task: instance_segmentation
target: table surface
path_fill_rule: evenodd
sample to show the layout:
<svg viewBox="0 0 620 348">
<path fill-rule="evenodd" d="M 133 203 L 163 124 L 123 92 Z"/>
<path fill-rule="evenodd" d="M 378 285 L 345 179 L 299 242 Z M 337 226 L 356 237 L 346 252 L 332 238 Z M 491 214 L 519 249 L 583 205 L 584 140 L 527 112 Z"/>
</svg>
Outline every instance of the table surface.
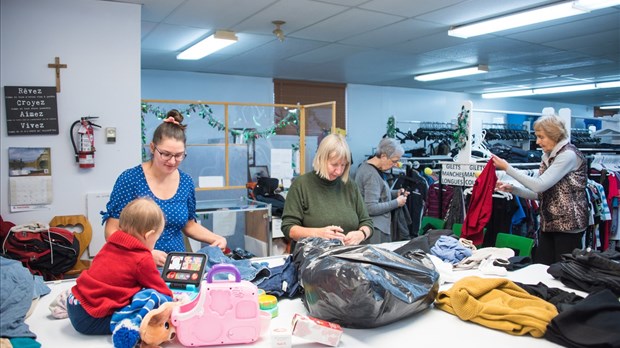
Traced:
<svg viewBox="0 0 620 348">
<path fill-rule="evenodd" d="M 386 326 L 370 329 L 345 329 L 338 347 L 384 347 L 391 344 L 398 345 L 413 340 L 421 344 L 438 344 L 443 347 L 526 347 L 530 348 L 559 346 L 542 338 L 534 338 L 530 336 L 514 336 L 501 331 L 495 330 L 473 323 L 461 320 L 457 317 L 441 310 L 433 307 L 427 310 Z M 75 281 L 48 282 L 52 292 L 40 299 L 33 313 L 26 321 L 30 328 L 37 336 L 37 340 L 44 347 L 75 347 L 80 346 L 92 348 L 112 346 L 111 336 L 89 336 L 76 333 L 68 319 L 54 319 L 48 307 L 58 294 L 74 285 Z M 271 321 L 269 331 L 253 344 L 233 345 L 226 345 L 226 347 L 271 347 L 270 333 L 272 329 L 279 327 L 290 327 L 294 313 L 308 314 L 300 298 L 291 299 L 283 298 L 279 300 L 279 315 Z M 547 265 L 535 264 L 508 274 L 508 279 L 526 284 L 535 284 L 542 282 L 551 287 L 563 288 L 585 297 L 585 293 L 567 288 L 560 282 L 547 273 Z M 327 347 L 324 345 L 293 336 L 292 343 L 294 347 Z M 471 275 L 486 277 L 476 270 L 466 270 L 457 273 L 460 278 Z M 181 347 L 177 340 L 164 344 L 164 347 Z M 452 284 L 443 284 L 439 290 L 447 290 Z"/>
</svg>

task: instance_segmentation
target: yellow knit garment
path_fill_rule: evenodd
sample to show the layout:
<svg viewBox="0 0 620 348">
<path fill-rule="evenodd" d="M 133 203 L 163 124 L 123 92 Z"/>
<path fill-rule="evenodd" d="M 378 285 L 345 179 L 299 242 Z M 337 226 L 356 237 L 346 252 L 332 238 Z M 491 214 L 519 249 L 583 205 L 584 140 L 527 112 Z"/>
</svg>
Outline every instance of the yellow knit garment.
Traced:
<svg viewBox="0 0 620 348">
<path fill-rule="evenodd" d="M 501 330 L 513 335 L 522 335 L 529 334 L 535 337 L 543 337 L 548 324 L 558 313 L 554 305 L 540 298 L 531 295 L 508 279 L 498 278 L 482 278 L 474 276 L 469 276 L 458 281 L 448 290 L 439 292 L 434 305 L 440 309 L 457 316 L 463 320 L 471 321 L 490 328 Z"/>
</svg>

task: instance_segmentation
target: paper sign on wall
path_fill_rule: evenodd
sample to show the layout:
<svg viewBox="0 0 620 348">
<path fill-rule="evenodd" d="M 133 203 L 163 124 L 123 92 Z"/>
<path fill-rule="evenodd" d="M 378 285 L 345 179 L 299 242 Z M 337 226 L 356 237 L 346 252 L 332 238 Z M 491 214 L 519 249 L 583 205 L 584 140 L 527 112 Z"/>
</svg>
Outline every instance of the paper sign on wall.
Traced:
<svg viewBox="0 0 620 348">
<path fill-rule="evenodd" d="M 293 177 L 292 156 L 293 154 L 292 149 L 271 149 L 271 177 L 281 179 L 289 179 Z"/>
</svg>

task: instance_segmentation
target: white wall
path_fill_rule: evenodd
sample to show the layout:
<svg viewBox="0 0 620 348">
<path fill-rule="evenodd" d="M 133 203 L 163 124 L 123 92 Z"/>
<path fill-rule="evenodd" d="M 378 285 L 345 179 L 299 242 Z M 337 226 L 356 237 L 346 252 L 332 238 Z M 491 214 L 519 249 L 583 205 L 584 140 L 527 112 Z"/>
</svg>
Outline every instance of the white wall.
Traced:
<svg viewBox="0 0 620 348">
<path fill-rule="evenodd" d="M 222 102 L 272 103 L 274 99 L 273 82 L 272 78 L 263 78 L 229 75 L 153 70 L 143 70 L 141 75 L 142 81 L 142 99 L 149 99 L 182 100 Z"/>
<path fill-rule="evenodd" d="M 0 139 L 0 209 L 3 219 L 19 224 L 34 221 L 47 222 L 55 215 L 86 214 L 85 193 L 110 191 L 118 174 L 123 170 L 140 162 L 140 5 L 89 0 L 1 0 L 1 70 L 0 85 L 5 86 L 55 86 L 55 70 L 47 67 L 57 55 L 68 67 L 61 70 L 61 92 L 57 94 L 59 135 L 23 136 L 7 136 L 3 89 L 1 100 Z M 8 147 L 51 147 L 53 189 L 53 202 L 49 209 L 27 212 L 9 213 L 8 170 Z M 95 131 L 95 169 L 79 169 L 75 161 L 69 134 L 71 124 L 83 116 L 100 116 L 95 122 L 103 127 L 117 127 L 117 142 L 107 145 L 103 129 Z M 98 218 L 90 223 L 101 224 Z"/>
</svg>

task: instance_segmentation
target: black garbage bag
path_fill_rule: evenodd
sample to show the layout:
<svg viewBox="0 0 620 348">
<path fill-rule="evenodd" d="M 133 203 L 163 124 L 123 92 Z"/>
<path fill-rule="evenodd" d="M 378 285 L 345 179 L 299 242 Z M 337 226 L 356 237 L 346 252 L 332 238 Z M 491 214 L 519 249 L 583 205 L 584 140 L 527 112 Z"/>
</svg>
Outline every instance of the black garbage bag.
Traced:
<svg viewBox="0 0 620 348">
<path fill-rule="evenodd" d="M 336 323 L 349 328 L 371 328 L 386 325 L 424 310 L 431 306 L 438 292 L 439 284 L 439 275 L 428 256 L 421 251 L 408 259 L 391 251 L 370 245 L 344 246 L 337 241 L 328 241 L 318 238 L 307 238 L 301 240 L 295 251 L 294 260 L 299 266 L 299 277 L 304 290 L 304 304 L 310 315 L 317 318 Z"/>
</svg>

